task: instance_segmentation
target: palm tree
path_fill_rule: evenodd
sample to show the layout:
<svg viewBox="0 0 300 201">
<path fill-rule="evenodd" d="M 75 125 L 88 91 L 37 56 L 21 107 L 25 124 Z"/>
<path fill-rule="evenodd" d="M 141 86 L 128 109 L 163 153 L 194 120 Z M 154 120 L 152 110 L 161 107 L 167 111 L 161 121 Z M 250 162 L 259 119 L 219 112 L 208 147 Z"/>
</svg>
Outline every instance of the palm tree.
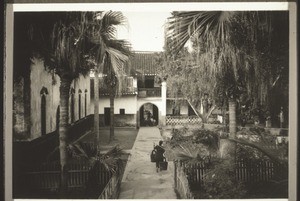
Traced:
<svg viewBox="0 0 300 201">
<path fill-rule="evenodd" d="M 110 142 L 115 139 L 114 138 L 114 101 L 116 94 L 121 95 L 124 79 L 126 75 L 125 72 L 126 69 L 123 68 L 125 63 L 128 59 L 128 56 L 131 54 L 129 49 L 129 45 L 124 41 L 114 41 L 116 42 L 120 42 L 120 46 L 119 48 L 122 52 L 123 53 L 118 56 L 123 57 L 120 63 L 116 64 L 110 57 L 107 57 L 104 67 L 104 71 L 103 72 L 107 75 L 104 77 L 106 85 L 107 86 L 109 90 L 110 104 L 110 133 L 109 142 Z M 117 68 L 115 67 L 120 66 Z"/>
<path fill-rule="evenodd" d="M 268 85 L 272 82 L 272 71 L 265 70 L 272 67 L 270 53 L 271 49 L 273 28 L 272 18 L 275 14 L 268 12 L 232 12 L 218 11 L 214 12 L 192 11 L 189 12 L 173 12 L 171 19 L 169 17 L 167 37 L 171 42 L 170 46 L 173 53 L 176 54 L 182 49 L 189 40 L 193 41 L 193 44 L 198 52 L 198 61 L 200 66 L 209 66 L 208 70 L 213 77 L 219 76 L 221 79 L 216 82 L 223 81 L 227 86 L 223 86 L 229 103 L 230 130 L 230 137 L 234 139 L 236 130 L 236 100 L 240 91 L 245 88 L 249 97 L 262 100 L 266 98 Z M 224 82 L 228 74 L 232 76 L 230 82 Z M 265 65 L 265 69 L 260 66 Z"/>
<path fill-rule="evenodd" d="M 123 71 L 123 65 L 128 59 L 128 55 L 130 54 L 129 45 L 128 41 L 122 40 L 117 40 L 116 37 L 117 26 L 125 24 L 125 18 L 121 12 L 107 11 L 109 12 L 104 12 L 96 13 L 92 18 L 94 22 L 94 26 L 90 34 L 91 41 L 94 45 L 93 49 L 94 53 L 94 58 L 98 66 L 94 68 L 95 79 L 94 86 L 95 95 L 94 100 L 94 130 L 96 139 L 97 147 L 100 143 L 99 130 L 99 87 L 98 81 L 99 73 L 107 74 L 107 72 L 111 73 L 107 77 L 117 77 L 111 75 L 121 75 Z M 111 131 L 110 138 L 111 140 L 113 137 L 113 116 L 114 112 L 113 104 L 114 90 L 111 88 L 115 88 L 113 80 L 110 89 L 111 116 L 112 120 L 110 122 L 111 126 L 110 133 Z M 111 79 L 107 79 L 109 83 Z"/>
<path fill-rule="evenodd" d="M 106 59 L 107 63 L 105 66 L 106 66 L 108 71 L 107 74 L 104 79 L 105 79 L 105 83 L 109 90 L 110 106 L 110 132 L 109 141 L 110 143 L 113 139 L 114 141 L 114 100 L 116 93 L 116 86 L 118 81 L 116 76 L 112 69 L 111 64 L 109 60 L 110 59 Z"/>
<path fill-rule="evenodd" d="M 67 161 L 67 152 L 66 150 L 68 138 L 69 116 L 69 100 L 70 88 L 72 81 L 79 77 L 81 75 L 88 75 L 89 67 L 86 62 L 86 56 L 88 52 L 85 34 L 86 29 L 88 26 L 88 22 L 86 18 L 86 13 L 76 12 L 72 12 L 68 13 L 42 13 L 43 17 L 39 16 L 34 16 L 37 23 L 33 23 L 30 25 L 29 34 L 31 39 L 36 45 L 35 51 L 44 61 L 46 69 L 60 77 L 60 85 L 59 89 L 60 93 L 60 116 L 58 133 L 59 131 L 59 144 L 61 173 L 61 196 L 64 197 L 67 189 L 66 167 Z M 47 19 L 49 20 L 46 24 L 42 19 Z"/>
</svg>

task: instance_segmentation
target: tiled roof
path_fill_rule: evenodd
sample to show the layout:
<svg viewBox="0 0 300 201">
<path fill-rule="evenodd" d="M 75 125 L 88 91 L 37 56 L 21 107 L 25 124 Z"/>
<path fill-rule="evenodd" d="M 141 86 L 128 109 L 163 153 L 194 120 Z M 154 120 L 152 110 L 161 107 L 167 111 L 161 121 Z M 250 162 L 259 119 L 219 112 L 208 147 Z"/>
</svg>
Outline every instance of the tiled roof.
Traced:
<svg viewBox="0 0 300 201">
<path fill-rule="evenodd" d="M 156 67 L 155 63 L 156 55 L 160 52 L 135 52 L 131 58 L 129 64 L 130 66 L 131 64 L 131 69 L 132 69 L 138 73 L 140 73 L 146 75 L 154 75 L 158 72 L 156 72 Z"/>
</svg>

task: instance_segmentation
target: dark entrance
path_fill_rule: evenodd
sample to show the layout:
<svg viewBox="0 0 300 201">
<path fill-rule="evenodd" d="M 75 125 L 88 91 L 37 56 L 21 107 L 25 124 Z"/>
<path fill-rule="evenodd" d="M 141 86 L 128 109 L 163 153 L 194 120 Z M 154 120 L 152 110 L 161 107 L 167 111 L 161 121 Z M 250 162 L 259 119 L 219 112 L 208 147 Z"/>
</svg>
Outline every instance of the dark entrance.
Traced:
<svg viewBox="0 0 300 201">
<path fill-rule="evenodd" d="M 46 97 L 48 93 L 48 92 L 47 88 L 43 87 L 40 92 L 41 98 L 41 134 L 44 135 L 46 134 Z"/>
<path fill-rule="evenodd" d="M 156 105 L 149 103 L 145 103 L 147 104 L 142 105 L 139 111 L 140 115 L 140 126 L 157 126 L 159 121 L 159 116 L 158 107 Z"/>
<path fill-rule="evenodd" d="M 154 88 L 154 76 L 145 76 L 145 88 Z"/>
<path fill-rule="evenodd" d="M 41 100 L 41 131 L 42 135 L 45 135 L 46 133 L 46 99 L 45 95 L 42 95 Z"/>
<path fill-rule="evenodd" d="M 105 126 L 109 126 L 110 124 L 110 108 L 104 108 L 104 124 Z"/>
<path fill-rule="evenodd" d="M 56 129 L 58 132 L 59 128 L 60 116 L 60 106 L 57 107 L 56 116 Z"/>
<path fill-rule="evenodd" d="M 84 104 L 85 117 L 86 115 L 87 117 L 87 90 L 85 90 Z"/>
<path fill-rule="evenodd" d="M 79 89 L 78 96 L 78 114 L 80 120 L 81 118 L 81 95 L 82 91 L 80 90 Z"/>
</svg>

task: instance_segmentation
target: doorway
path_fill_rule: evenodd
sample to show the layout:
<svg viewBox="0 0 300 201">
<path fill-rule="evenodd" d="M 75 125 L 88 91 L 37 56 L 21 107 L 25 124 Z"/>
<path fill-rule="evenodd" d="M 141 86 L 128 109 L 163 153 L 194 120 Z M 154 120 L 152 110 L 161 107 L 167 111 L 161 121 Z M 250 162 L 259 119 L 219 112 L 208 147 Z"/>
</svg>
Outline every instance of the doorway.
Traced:
<svg viewBox="0 0 300 201">
<path fill-rule="evenodd" d="M 41 100 L 41 134 L 44 135 L 46 134 L 46 96 L 44 95 L 42 95 Z"/>
<path fill-rule="evenodd" d="M 159 121 L 159 111 L 157 106 L 151 103 L 147 103 L 141 106 L 139 111 L 140 115 L 140 126 L 157 126 Z"/>
</svg>

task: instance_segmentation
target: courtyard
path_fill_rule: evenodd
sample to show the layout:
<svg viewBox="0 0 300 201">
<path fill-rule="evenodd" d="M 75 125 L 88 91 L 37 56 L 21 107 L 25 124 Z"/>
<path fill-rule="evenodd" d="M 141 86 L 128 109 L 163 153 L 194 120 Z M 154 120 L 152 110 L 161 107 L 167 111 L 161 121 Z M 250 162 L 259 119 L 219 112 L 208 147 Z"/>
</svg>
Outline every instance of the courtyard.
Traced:
<svg viewBox="0 0 300 201">
<path fill-rule="evenodd" d="M 12 108 L 13 198 L 20 199 L 251 199 L 285 199 L 289 197 L 290 146 L 294 143 L 291 112 L 296 108 L 291 103 L 291 87 L 290 14 L 287 10 L 263 11 L 199 11 L 182 11 L 170 10 L 156 13 L 150 12 L 115 11 L 53 12 L 14 12 L 14 34 L 12 94 Z M 136 34 L 136 30 L 145 32 L 142 43 Z M 132 27 L 126 32 L 122 31 L 121 26 Z M 157 41 L 159 48 L 150 49 Z M 143 43 L 146 49 L 136 48 Z"/>
</svg>

